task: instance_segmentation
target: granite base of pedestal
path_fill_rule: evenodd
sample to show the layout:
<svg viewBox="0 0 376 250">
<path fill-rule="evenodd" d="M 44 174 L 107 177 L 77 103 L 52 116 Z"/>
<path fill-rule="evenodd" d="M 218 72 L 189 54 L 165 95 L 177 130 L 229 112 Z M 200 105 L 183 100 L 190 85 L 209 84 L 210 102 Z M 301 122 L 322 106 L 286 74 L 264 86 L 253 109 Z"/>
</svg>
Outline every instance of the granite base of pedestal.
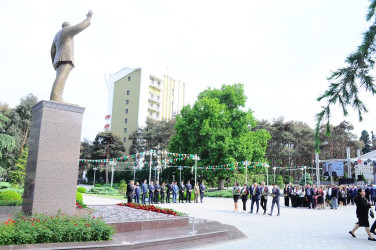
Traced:
<svg viewBox="0 0 376 250">
<path fill-rule="evenodd" d="M 75 204 L 80 148 L 81 133 L 83 113 L 85 109 L 74 105 L 65 104 L 49 101 L 41 101 L 32 108 L 32 119 L 29 142 L 29 151 L 27 165 L 22 212 L 29 214 L 41 213 L 52 214 L 56 214 L 59 210 L 63 213 L 74 215 L 76 208 Z"/>
</svg>

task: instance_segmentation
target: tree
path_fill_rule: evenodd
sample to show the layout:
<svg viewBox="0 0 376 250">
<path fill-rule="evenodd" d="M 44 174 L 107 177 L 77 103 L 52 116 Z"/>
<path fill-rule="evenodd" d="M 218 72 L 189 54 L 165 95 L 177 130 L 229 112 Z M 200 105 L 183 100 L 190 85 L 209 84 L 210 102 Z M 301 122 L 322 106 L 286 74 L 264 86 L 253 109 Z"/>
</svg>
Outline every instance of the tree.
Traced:
<svg viewBox="0 0 376 250">
<path fill-rule="evenodd" d="M 313 185 L 313 183 L 311 179 L 311 175 L 310 177 L 309 173 L 304 173 L 306 174 L 303 174 L 301 179 L 299 183 L 300 185 L 304 186 L 306 182 L 307 185 L 308 184 Z"/>
<path fill-rule="evenodd" d="M 16 160 L 15 164 L 9 172 L 9 174 L 10 182 L 14 184 L 20 185 L 21 187 L 23 186 L 26 175 L 26 169 L 28 154 L 28 148 L 24 148 L 22 152 L 20 157 Z"/>
<path fill-rule="evenodd" d="M 15 141 L 13 137 L 5 133 L 4 128 L 4 124 L 10 121 L 11 120 L 1 113 L 0 114 L 0 159 L 4 158 L 3 157 L 3 150 L 7 150 L 9 151 L 13 150 L 16 146 Z"/>
<path fill-rule="evenodd" d="M 356 51 L 350 54 L 346 59 L 347 66 L 334 71 L 328 79 L 330 82 L 329 89 L 316 99 L 319 101 L 326 99 L 327 101 L 326 105 L 322 107 L 322 111 L 315 116 L 317 120 L 315 134 L 315 143 L 316 151 L 319 152 L 321 143 L 320 136 L 321 124 L 323 120 L 327 119 L 326 128 L 326 135 L 330 137 L 330 123 L 331 107 L 337 103 L 341 106 L 343 114 L 346 116 L 348 115 L 348 107 L 350 106 L 358 112 L 359 121 L 363 121 L 363 113 L 368 112 L 367 108 L 360 98 L 359 96 L 360 88 L 362 88 L 367 92 L 371 92 L 372 96 L 376 94 L 376 89 L 371 71 L 374 67 L 375 62 L 373 58 L 376 52 L 375 46 L 376 44 L 376 21 L 375 16 L 376 4 L 376 0 L 371 0 L 366 18 L 367 21 L 372 21 L 368 31 L 364 33 L 362 44 L 358 47 Z"/>
<path fill-rule="evenodd" d="M 125 150 L 124 144 L 121 140 L 120 136 L 115 134 L 112 132 L 99 132 L 96 137 L 93 143 L 93 156 L 98 159 L 107 159 L 120 157 Z M 108 183 L 108 161 L 106 161 L 106 179 L 106 183 Z"/>
<path fill-rule="evenodd" d="M 80 146 L 80 159 L 93 159 L 93 143 L 89 140 L 86 138 L 84 138 Z M 79 177 L 82 177 L 84 171 L 88 169 L 89 165 L 89 163 L 87 162 L 81 162 L 80 160 L 79 165 Z"/>
<path fill-rule="evenodd" d="M 209 88 L 199 94 L 198 99 L 193 106 L 188 105 L 184 107 L 181 112 L 177 117 L 175 126 L 176 134 L 171 138 L 170 151 L 182 153 L 197 154 L 200 158 L 200 164 L 206 166 L 211 166 L 229 164 L 239 161 L 249 160 L 252 161 L 264 161 L 265 151 L 267 146 L 267 142 L 270 138 L 270 134 L 263 129 L 252 131 L 251 128 L 257 126 L 251 110 L 243 111 L 241 108 L 245 106 L 246 97 L 244 94 L 244 87 L 241 83 L 233 85 L 223 85 L 221 89 L 213 89 Z M 205 178 L 218 178 L 218 188 L 223 190 L 225 178 L 233 175 L 234 171 L 226 171 L 222 170 L 217 172 L 209 171 L 205 171 Z M 193 166 L 193 161 L 189 162 Z M 186 172 L 191 170 L 185 169 Z"/>
<path fill-rule="evenodd" d="M 362 149 L 363 154 L 365 154 L 371 151 L 370 138 L 369 133 L 365 130 L 363 130 L 361 134 L 360 140 L 364 142 L 364 147 Z"/>
</svg>

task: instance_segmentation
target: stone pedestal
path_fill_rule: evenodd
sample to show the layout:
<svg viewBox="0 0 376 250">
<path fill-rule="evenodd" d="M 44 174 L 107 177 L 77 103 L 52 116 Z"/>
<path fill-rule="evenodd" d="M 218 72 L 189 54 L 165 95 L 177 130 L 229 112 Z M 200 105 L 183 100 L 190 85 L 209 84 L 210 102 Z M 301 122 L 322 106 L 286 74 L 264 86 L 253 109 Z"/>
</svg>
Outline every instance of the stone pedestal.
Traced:
<svg viewBox="0 0 376 250">
<path fill-rule="evenodd" d="M 85 108 L 72 105 L 59 103 L 50 101 L 41 101 L 32 108 L 32 119 L 29 142 L 29 148 L 22 211 L 28 214 L 42 213 L 53 214 L 60 210 L 64 213 L 74 215 L 76 207 L 75 204 L 79 161 L 82 119 Z"/>
</svg>

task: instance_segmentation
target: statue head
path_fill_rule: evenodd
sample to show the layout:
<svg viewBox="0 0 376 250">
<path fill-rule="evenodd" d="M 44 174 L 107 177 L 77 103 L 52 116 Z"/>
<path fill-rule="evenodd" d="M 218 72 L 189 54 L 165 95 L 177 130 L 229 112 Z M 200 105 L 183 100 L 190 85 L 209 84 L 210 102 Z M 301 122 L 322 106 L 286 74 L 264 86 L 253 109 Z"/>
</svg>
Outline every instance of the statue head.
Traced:
<svg viewBox="0 0 376 250">
<path fill-rule="evenodd" d="M 70 23 L 66 21 L 66 23 L 65 21 L 62 25 L 62 28 L 69 27 L 72 25 Z"/>
</svg>

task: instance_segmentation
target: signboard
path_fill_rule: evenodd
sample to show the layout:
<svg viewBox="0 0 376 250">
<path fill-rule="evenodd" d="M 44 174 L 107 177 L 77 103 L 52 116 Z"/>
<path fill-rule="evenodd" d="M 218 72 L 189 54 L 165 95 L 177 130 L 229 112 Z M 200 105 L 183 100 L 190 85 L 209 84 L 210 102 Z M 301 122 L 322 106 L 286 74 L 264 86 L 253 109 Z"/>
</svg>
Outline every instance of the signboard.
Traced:
<svg viewBox="0 0 376 250">
<path fill-rule="evenodd" d="M 336 176 L 340 177 L 344 176 L 344 166 L 343 162 L 326 162 L 323 167 L 323 176 Z"/>
</svg>

